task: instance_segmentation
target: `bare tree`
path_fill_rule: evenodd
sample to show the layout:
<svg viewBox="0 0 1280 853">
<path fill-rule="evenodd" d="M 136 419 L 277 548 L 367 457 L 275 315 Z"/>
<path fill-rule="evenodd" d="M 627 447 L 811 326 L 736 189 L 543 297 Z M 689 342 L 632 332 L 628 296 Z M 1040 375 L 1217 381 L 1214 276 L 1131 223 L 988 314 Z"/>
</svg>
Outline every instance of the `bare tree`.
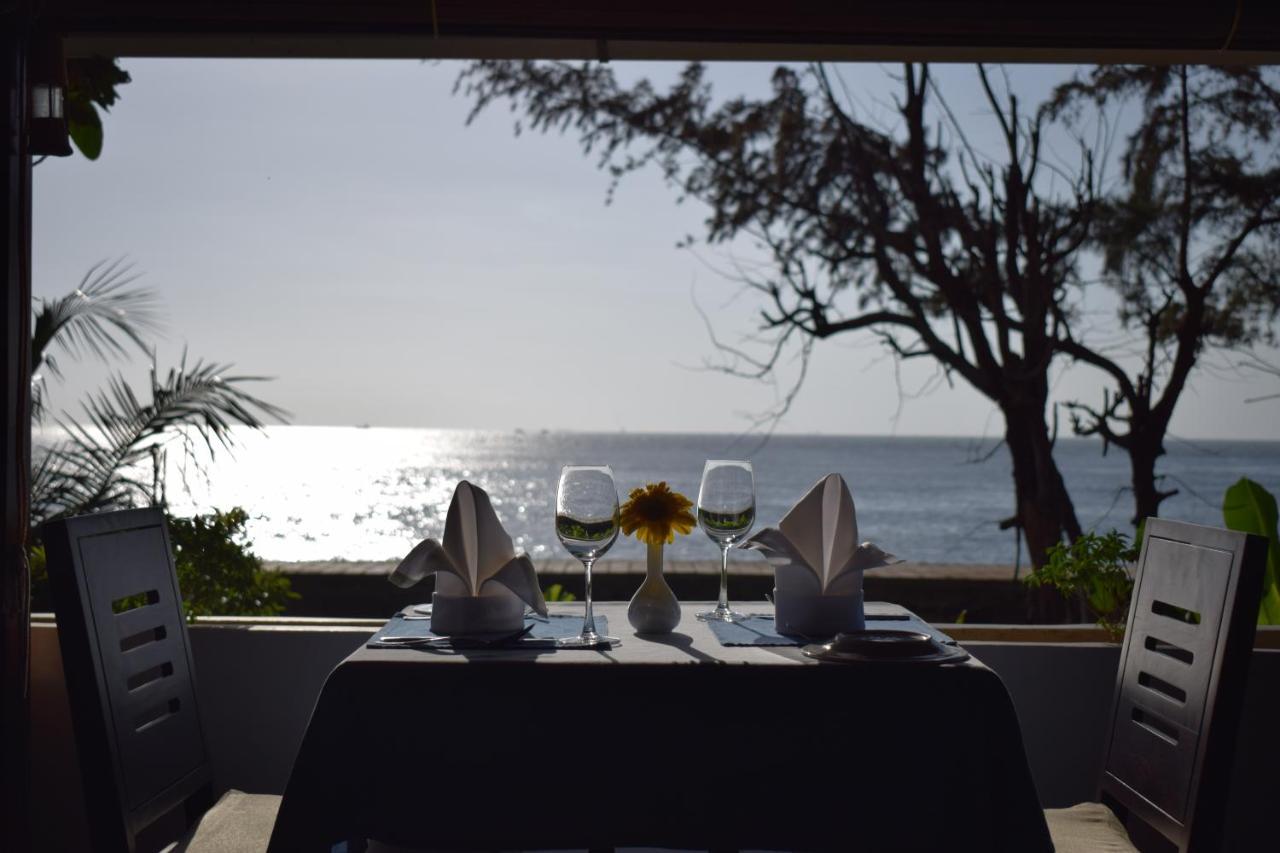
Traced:
<svg viewBox="0 0 1280 853">
<path fill-rule="evenodd" d="M 1240 365 L 1242 369 L 1252 372 L 1271 376 L 1280 379 L 1280 365 L 1268 361 L 1260 356 L 1255 352 L 1247 352 Z M 1280 400 L 1280 392 L 1275 392 L 1245 399 L 1245 403 L 1253 403 Z"/>
<path fill-rule="evenodd" d="M 1156 466 L 1177 404 L 1206 347 L 1232 349 L 1275 342 L 1275 323 L 1280 307 L 1280 125 L 1280 77 L 1269 68 L 1103 66 L 1058 89 L 1049 110 L 1074 121 L 1117 104 L 1136 103 L 1142 114 L 1123 152 L 1124 186 L 1099 206 L 1094 242 L 1102 254 L 1104 280 L 1119 294 L 1121 326 L 1135 334 L 1140 353 L 1135 367 L 1075 338 L 1064 339 L 1062 351 L 1103 371 L 1109 380 L 1100 404 L 1073 403 L 1073 425 L 1079 435 L 1096 435 L 1129 453 L 1135 502 L 1134 522 L 1158 514 L 1160 504 L 1177 490 L 1161 488 Z"/>
<path fill-rule="evenodd" d="M 981 66 L 976 71 L 1003 143 L 999 163 L 977 154 L 938 93 L 927 66 L 907 65 L 902 70 L 895 128 L 874 127 L 857 119 L 832 72 L 823 66 L 775 69 L 770 96 L 714 102 L 702 65 L 690 64 L 665 94 L 644 81 L 623 88 L 608 67 L 557 63 L 478 62 L 462 73 L 457 87 L 476 100 L 472 116 L 497 101 L 511 101 L 532 129 L 571 131 L 615 178 L 652 164 L 684 194 L 707 203 L 706 240 L 712 244 L 749 234 L 768 248 L 773 267 L 754 284 L 763 296 L 761 325 L 782 340 L 795 333 L 814 340 L 867 329 L 899 359 L 934 358 L 949 378 L 959 377 L 992 401 L 1003 414 L 1017 501 L 1007 525 L 1020 527 L 1037 565 L 1048 547 L 1081 530 L 1053 453 L 1054 431 L 1048 413 L 1050 367 L 1069 334 L 1079 290 L 1075 258 L 1088 237 L 1096 203 L 1092 159 L 1087 148 L 1070 174 L 1048 163 L 1041 148 L 1044 114 L 1024 111 L 1010 93 L 1001 94 Z M 759 364 L 771 369 L 780 347 Z"/>
</svg>

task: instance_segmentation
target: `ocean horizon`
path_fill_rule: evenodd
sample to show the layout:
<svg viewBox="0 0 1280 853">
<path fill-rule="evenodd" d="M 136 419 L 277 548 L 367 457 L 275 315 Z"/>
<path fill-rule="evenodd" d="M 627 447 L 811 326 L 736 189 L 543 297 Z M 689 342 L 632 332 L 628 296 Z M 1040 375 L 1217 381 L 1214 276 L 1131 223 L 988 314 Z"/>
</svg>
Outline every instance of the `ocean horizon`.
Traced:
<svg viewBox="0 0 1280 853">
<path fill-rule="evenodd" d="M 646 482 L 663 480 L 695 501 L 705 459 L 746 458 L 754 463 L 757 497 L 757 526 L 773 525 L 821 476 L 834 471 L 846 477 L 856 504 L 860 536 L 907 560 L 940 563 L 1013 564 L 1019 553 L 1014 534 L 997 526 L 1013 512 L 1013 487 L 1007 453 L 995 440 L 970 437 L 775 434 L 761 445 L 759 436 L 712 433 L 513 431 L 289 425 L 268 427 L 264 432 L 236 429 L 236 448 L 198 466 L 184 465 L 175 450 L 168 455 L 167 496 L 172 512 L 183 514 L 243 506 L 250 516 L 249 533 L 259 557 L 275 561 L 398 559 L 424 537 L 440 537 L 454 486 L 464 478 L 486 489 L 517 547 L 537 559 L 566 557 L 553 531 L 555 490 L 561 465 L 572 463 L 611 464 L 621 497 Z M 1280 492 L 1280 442 L 1274 441 L 1170 441 L 1161 469 L 1179 493 L 1162 506 L 1162 516 L 1221 526 L 1221 493 L 1241 476 L 1249 476 L 1274 493 Z M 1132 531 L 1127 457 L 1114 449 L 1104 457 L 1100 441 L 1064 437 L 1055 450 L 1082 525 L 1087 529 Z M 715 560 L 718 549 L 697 530 L 667 548 L 672 560 Z M 622 536 L 605 558 L 641 558 L 644 546 Z M 759 560 L 758 554 L 734 553 L 734 560 Z"/>
</svg>

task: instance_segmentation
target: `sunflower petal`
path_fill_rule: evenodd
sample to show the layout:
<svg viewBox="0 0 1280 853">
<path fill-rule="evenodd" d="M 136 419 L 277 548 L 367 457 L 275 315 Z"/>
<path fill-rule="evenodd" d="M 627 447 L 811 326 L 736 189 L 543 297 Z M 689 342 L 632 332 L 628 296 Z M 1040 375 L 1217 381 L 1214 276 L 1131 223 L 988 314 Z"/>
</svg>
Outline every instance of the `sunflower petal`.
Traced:
<svg viewBox="0 0 1280 853">
<path fill-rule="evenodd" d="M 649 545 L 672 544 L 677 533 L 683 535 L 692 531 L 697 522 L 688 511 L 694 505 L 686 496 L 671 490 L 665 480 L 632 490 L 626 503 L 621 507 L 620 520 L 623 532 L 627 535 L 635 535 L 637 539 Z"/>
</svg>

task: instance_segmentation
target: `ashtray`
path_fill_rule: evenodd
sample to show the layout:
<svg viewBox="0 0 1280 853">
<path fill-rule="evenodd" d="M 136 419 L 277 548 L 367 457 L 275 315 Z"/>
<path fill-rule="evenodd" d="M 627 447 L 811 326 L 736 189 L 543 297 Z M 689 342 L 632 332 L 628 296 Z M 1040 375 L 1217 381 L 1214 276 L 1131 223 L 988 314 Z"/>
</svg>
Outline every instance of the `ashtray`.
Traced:
<svg viewBox="0 0 1280 853">
<path fill-rule="evenodd" d="M 969 654 L 960 647 L 943 644 L 927 634 L 913 631 L 889 630 L 869 630 L 838 634 L 830 643 L 806 645 L 801 651 L 807 656 L 822 661 L 860 663 L 946 663 L 963 661 L 969 658 Z"/>
</svg>

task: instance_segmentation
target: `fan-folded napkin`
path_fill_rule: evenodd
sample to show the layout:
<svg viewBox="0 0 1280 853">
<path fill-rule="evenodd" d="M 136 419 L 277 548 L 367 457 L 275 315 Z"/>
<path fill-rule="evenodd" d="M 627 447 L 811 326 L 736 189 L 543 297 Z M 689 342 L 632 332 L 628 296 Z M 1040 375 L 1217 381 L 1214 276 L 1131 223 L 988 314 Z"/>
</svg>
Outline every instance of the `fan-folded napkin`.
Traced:
<svg viewBox="0 0 1280 853">
<path fill-rule="evenodd" d="M 775 570 L 775 617 L 778 629 L 783 634 L 829 636 L 844 631 L 860 631 L 865 629 L 862 583 L 865 570 L 902 562 L 871 543 L 858 543 L 856 511 L 850 492 L 841 474 L 829 474 L 817 483 L 781 520 L 777 528 L 764 528 L 743 543 L 743 547 L 761 551 Z"/>
<path fill-rule="evenodd" d="M 863 571 L 902 562 L 870 542 L 859 543 L 855 505 L 845 480 L 840 474 L 832 473 L 818 481 L 809 491 L 781 520 L 777 528 L 764 528 L 744 542 L 742 547 L 761 551 L 775 568 L 795 567 L 798 571 L 784 580 L 798 586 L 797 591 L 827 595 L 861 591 Z"/>
<path fill-rule="evenodd" d="M 501 524 L 486 492 L 467 481 L 461 481 L 456 488 L 447 515 L 442 541 L 427 539 L 415 546 L 393 571 L 390 577 L 391 582 L 400 587 L 409 587 L 431 574 L 436 573 L 436 597 L 433 612 L 433 630 L 436 626 L 436 613 L 447 599 L 466 598 L 497 599 L 467 603 L 468 611 L 474 611 L 478 605 L 511 611 L 515 603 L 510 600 L 513 596 L 542 615 L 547 615 L 546 606 L 532 561 L 526 554 L 516 554 L 511 538 Z"/>
</svg>

